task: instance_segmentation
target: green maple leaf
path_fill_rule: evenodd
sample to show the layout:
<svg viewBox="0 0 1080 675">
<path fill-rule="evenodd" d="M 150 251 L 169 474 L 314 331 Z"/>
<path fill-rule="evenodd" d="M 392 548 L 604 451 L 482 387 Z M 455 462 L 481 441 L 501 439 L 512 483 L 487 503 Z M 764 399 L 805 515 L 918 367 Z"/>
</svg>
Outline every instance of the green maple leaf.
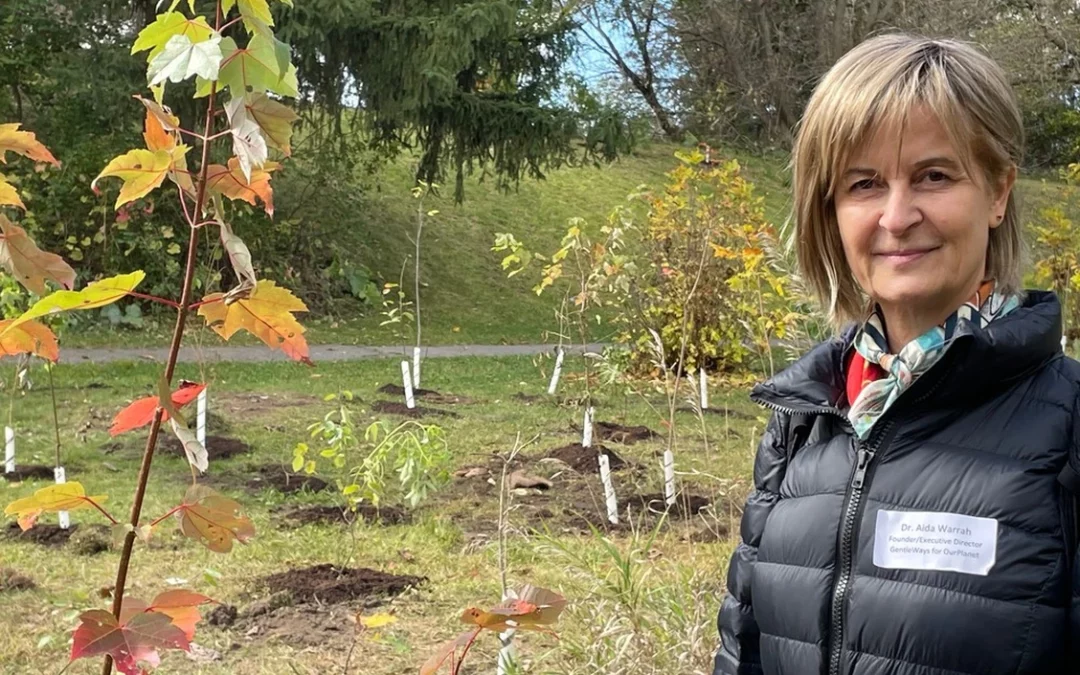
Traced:
<svg viewBox="0 0 1080 675">
<path fill-rule="evenodd" d="M 274 41 L 256 33 L 245 48 L 238 47 L 232 38 L 223 38 L 221 45 L 224 56 L 218 77 L 219 91 L 227 85 L 234 96 L 242 97 L 249 92 L 271 91 L 283 96 L 298 97 L 298 84 L 295 66 L 289 65 L 283 69 L 279 60 Z M 210 89 L 210 78 L 201 78 L 197 83 L 196 97 L 208 96 Z"/>
<path fill-rule="evenodd" d="M 181 13 L 171 11 L 161 15 L 140 32 L 131 50 L 132 54 L 149 49 L 148 60 L 152 60 L 163 51 L 172 37 L 179 35 L 185 35 L 193 43 L 198 43 L 210 39 L 214 31 L 207 23 L 204 17 L 200 16 L 193 19 L 189 19 Z"/>
<path fill-rule="evenodd" d="M 194 43 L 185 35 L 176 35 L 169 39 L 164 50 L 150 61 L 147 74 L 150 86 L 155 86 L 163 83 L 167 80 L 173 82 L 181 82 L 195 75 L 207 80 L 214 80 L 218 78 L 220 65 L 223 57 L 220 36 L 216 36 L 206 41 Z"/>
</svg>

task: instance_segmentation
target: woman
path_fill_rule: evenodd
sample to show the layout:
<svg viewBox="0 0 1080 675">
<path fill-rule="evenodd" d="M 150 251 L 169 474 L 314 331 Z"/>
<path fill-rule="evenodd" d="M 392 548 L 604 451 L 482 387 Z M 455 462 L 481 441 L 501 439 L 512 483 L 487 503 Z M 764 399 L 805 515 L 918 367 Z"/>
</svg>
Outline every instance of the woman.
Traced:
<svg viewBox="0 0 1080 675">
<path fill-rule="evenodd" d="M 1053 293 L 1020 292 L 1023 240 L 1013 189 L 1022 149 L 1022 119 L 1003 71 L 979 51 L 959 42 L 889 34 L 866 41 L 843 57 L 822 80 L 811 97 L 796 139 L 793 159 L 799 260 L 806 277 L 836 325 L 857 322 L 754 391 L 751 398 L 775 411 L 757 453 L 753 481 L 719 619 L 722 644 L 715 661 L 716 674 L 815 675 L 1050 675 L 1080 672 L 1080 658 L 1070 655 L 1070 644 L 1080 642 L 1080 583 L 1071 570 L 1077 547 L 1073 493 L 1080 435 L 1077 413 L 1080 365 L 1061 354 L 1061 309 Z"/>
</svg>

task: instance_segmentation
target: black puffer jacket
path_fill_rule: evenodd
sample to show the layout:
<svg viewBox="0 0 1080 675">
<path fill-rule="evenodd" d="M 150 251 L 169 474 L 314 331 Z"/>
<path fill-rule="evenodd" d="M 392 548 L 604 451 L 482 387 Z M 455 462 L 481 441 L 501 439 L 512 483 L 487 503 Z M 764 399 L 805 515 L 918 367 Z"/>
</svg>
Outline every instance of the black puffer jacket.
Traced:
<svg viewBox="0 0 1080 675">
<path fill-rule="evenodd" d="M 776 411 L 761 442 L 754 469 L 755 489 L 747 501 L 719 620 L 722 644 L 715 661 L 716 675 L 1060 675 L 1080 673 L 1080 657 L 1069 657 L 1070 643 L 1080 644 L 1080 577 L 1071 570 L 1076 548 L 1074 499 L 1064 484 L 1076 489 L 1080 435 L 1080 364 L 1061 355 L 1061 307 L 1053 294 L 1031 292 L 1022 308 L 982 329 L 964 321 L 940 362 L 913 384 L 879 420 L 866 442 L 858 443 L 844 414 L 845 363 L 854 331 L 823 344 L 771 380 L 755 388 L 751 398 Z"/>
</svg>

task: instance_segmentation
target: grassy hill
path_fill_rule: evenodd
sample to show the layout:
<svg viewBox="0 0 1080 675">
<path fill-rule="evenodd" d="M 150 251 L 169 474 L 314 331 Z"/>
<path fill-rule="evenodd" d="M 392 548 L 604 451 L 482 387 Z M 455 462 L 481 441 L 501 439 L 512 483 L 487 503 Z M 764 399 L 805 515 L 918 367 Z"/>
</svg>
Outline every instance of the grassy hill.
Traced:
<svg viewBox="0 0 1080 675">
<path fill-rule="evenodd" d="M 600 167 L 568 168 L 552 171 L 544 181 L 523 181 L 515 191 L 499 192 L 490 181 L 468 180 L 464 204 L 453 204 L 451 186 L 441 191 L 442 197 L 429 197 L 424 207 L 440 211 L 425 224 L 422 259 L 422 304 L 425 344 L 541 342 L 544 331 L 555 328 L 554 294 L 538 297 L 530 290 L 536 278 L 523 275 L 508 280 L 499 265 L 501 254 L 490 251 L 496 232 L 511 232 L 536 252 L 555 251 L 571 217 L 580 217 L 598 229 L 611 210 L 640 186 L 663 186 L 666 173 L 678 163 L 674 144 L 649 144 L 612 164 Z M 411 195 L 413 180 L 409 160 L 403 159 L 385 167 L 367 181 L 363 192 L 333 206 L 318 196 L 292 208 L 284 194 L 278 210 L 305 218 L 302 227 L 318 228 L 319 236 L 330 240 L 385 279 L 396 281 L 407 258 L 406 286 L 411 298 L 412 244 L 409 237 L 415 226 L 416 202 Z M 359 301 L 343 300 L 332 322 L 313 315 L 306 318 L 311 343 L 393 344 L 399 341 L 391 327 L 381 327 L 380 308 L 364 308 Z M 776 223 L 783 222 L 791 208 L 785 156 L 764 157 L 727 153 L 736 157 L 765 200 L 766 213 Z M 138 331 L 89 330 L 66 336 L 67 346 L 102 344 L 163 342 L 172 326 L 162 324 Z M 1027 215 L 1062 199 L 1062 185 L 1053 179 L 1024 178 L 1018 185 Z M 209 334 L 205 342 L 212 345 L 217 338 Z"/>
</svg>

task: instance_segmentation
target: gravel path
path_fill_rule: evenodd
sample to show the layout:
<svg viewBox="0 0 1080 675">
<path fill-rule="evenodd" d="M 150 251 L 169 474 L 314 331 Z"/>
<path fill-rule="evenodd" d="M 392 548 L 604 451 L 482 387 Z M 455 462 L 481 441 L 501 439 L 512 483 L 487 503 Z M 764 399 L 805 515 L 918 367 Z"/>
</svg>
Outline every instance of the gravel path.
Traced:
<svg viewBox="0 0 1080 675">
<path fill-rule="evenodd" d="M 264 362 L 289 360 L 279 351 L 271 350 L 263 346 L 218 346 L 198 348 L 187 347 L 180 349 L 179 362 Z M 140 361 L 163 362 L 168 356 L 167 348 L 70 348 L 61 350 L 61 363 Z M 431 358 L 476 356 L 485 357 L 532 355 L 553 351 L 553 345 L 532 344 L 528 345 L 453 345 L 425 347 L 423 356 Z M 310 357 L 315 363 L 324 362 L 403 357 L 404 352 L 401 346 L 311 345 Z M 585 348 L 590 352 L 599 352 L 605 345 L 592 343 Z M 580 353 L 582 347 L 571 347 L 568 351 Z"/>
</svg>

